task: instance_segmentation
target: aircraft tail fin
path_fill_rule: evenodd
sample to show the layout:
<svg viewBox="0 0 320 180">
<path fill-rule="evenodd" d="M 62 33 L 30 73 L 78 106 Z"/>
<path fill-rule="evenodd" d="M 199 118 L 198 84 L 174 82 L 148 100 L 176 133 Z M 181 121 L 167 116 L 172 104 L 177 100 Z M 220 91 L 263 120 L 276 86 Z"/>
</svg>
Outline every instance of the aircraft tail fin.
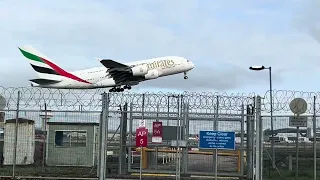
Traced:
<svg viewBox="0 0 320 180">
<path fill-rule="evenodd" d="M 27 45 L 19 47 L 19 49 L 24 56 L 24 57 L 28 59 L 30 64 L 37 73 L 40 79 L 43 79 L 57 81 L 62 81 L 64 77 L 65 78 L 88 84 L 92 84 L 91 83 L 75 75 L 64 70 L 50 60 L 46 56 L 42 54 L 37 50 L 31 46 L 30 45 Z"/>
<path fill-rule="evenodd" d="M 60 69 L 62 68 L 60 68 L 49 60 L 48 59 L 47 57 L 31 46 L 30 45 L 26 45 L 24 46 L 18 47 L 20 51 L 23 55 L 29 62 L 31 66 L 37 74 L 39 78 L 40 79 L 44 79 L 56 81 L 60 81 L 62 80 L 61 75 L 55 68 L 56 67 Z"/>
</svg>

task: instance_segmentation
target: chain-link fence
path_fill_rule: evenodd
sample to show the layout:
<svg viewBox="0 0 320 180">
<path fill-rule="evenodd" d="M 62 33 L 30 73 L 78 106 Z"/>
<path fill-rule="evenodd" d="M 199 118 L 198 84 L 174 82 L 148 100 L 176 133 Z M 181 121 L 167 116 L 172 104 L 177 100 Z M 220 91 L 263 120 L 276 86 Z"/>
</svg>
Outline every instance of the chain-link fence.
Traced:
<svg viewBox="0 0 320 180">
<path fill-rule="evenodd" d="M 108 101 L 102 99 L 103 89 L 91 90 L 63 90 L 31 88 L 6 88 L 0 87 L 0 95 L 6 98 L 6 109 L 0 110 L 3 130 L 0 136 L 1 169 L 0 176 L 44 176 L 67 177 L 83 177 L 87 178 L 101 176 L 101 172 L 111 175 L 138 175 L 141 167 L 143 173 L 171 174 L 180 176 L 203 175 L 215 175 L 216 166 L 218 176 L 255 177 L 258 149 L 263 151 L 262 173 L 265 179 L 274 179 L 288 177 L 295 177 L 313 179 L 315 160 L 319 148 L 313 142 L 314 135 L 318 133 L 318 121 L 312 121 L 319 111 L 319 94 L 315 93 L 284 91 L 274 91 L 272 112 L 272 119 L 270 114 L 269 91 L 261 100 L 261 104 L 257 107 L 255 94 L 237 94 L 197 93 L 185 92 L 181 94 L 163 93 L 146 93 L 142 94 L 126 92 L 118 93 L 108 93 Z M 236 135 L 236 149 L 232 151 L 217 150 L 217 157 L 215 150 L 205 150 L 198 147 L 200 130 L 234 131 Z M 304 115 L 308 120 L 307 127 L 300 127 L 297 136 L 297 128 L 290 126 L 289 120 L 292 114 L 289 105 L 292 99 L 298 97 L 307 100 L 307 111 Z M 137 148 L 135 142 L 136 129 L 141 120 L 145 120 L 145 125 L 149 130 L 149 142 L 146 148 Z M 161 122 L 166 132 L 161 143 L 152 143 L 152 122 Z M 256 138 L 259 130 L 258 121 L 260 117 L 261 112 L 262 126 L 261 137 L 261 150 Z M 178 147 L 172 144 L 176 140 L 187 143 Z M 104 165 L 100 157 L 107 160 Z M 274 122 L 271 129 L 271 118 Z M 296 177 L 296 166 L 299 173 Z M 106 117 L 105 109 L 109 109 Z M 107 130 L 105 134 L 100 129 Z M 104 149 L 106 154 L 100 154 Z M 108 123 L 103 125 L 104 119 Z M 105 107 L 107 101 L 108 108 Z"/>
<path fill-rule="evenodd" d="M 320 170 L 317 160 L 320 154 L 319 143 L 320 138 L 319 135 L 319 124 L 320 122 L 318 117 L 319 109 L 319 93 L 278 90 L 279 91 L 273 91 L 273 98 L 274 102 L 273 107 L 273 116 L 270 115 L 271 106 L 269 101 L 270 97 L 266 96 L 265 103 L 265 111 L 262 112 L 263 134 L 263 157 L 264 169 L 263 173 L 264 179 L 283 179 L 287 178 L 296 179 L 320 179 Z M 296 98 L 302 98 L 307 104 L 290 103 Z M 296 114 L 291 111 L 298 108 L 305 110 L 305 112 L 301 114 Z"/>
</svg>

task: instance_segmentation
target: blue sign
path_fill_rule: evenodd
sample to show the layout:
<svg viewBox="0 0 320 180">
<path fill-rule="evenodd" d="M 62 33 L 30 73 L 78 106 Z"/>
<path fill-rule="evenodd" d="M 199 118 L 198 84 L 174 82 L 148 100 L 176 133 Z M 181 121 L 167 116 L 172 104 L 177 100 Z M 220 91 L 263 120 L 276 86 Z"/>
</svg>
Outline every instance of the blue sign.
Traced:
<svg viewBox="0 0 320 180">
<path fill-rule="evenodd" d="M 222 149 L 235 150 L 235 132 L 216 131 L 200 131 L 199 136 L 199 149 Z"/>
</svg>

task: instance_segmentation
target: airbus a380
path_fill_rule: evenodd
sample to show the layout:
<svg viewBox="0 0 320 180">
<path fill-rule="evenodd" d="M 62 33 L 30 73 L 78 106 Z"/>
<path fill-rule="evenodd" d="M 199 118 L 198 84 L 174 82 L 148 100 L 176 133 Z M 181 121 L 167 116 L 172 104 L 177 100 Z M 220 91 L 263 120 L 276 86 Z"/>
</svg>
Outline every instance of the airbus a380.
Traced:
<svg viewBox="0 0 320 180">
<path fill-rule="evenodd" d="M 104 66 L 71 72 L 66 71 L 54 63 L 54 62 L 31 46 L 27 45 L 18 48 L 26 59 L 28 59 L 31 65 L 38 75 L 38 79 L 31 79 L 31 86 L 36 87 L 64 89 L 85 89 L 106 88 L 110 88 L 108 92 L 121 92 L 126 89 L 130 90 L 132 86 L 137 85 L 141 82 L 175 74 L 184 73 L 184 79 L 188 79 L 187 72 L 194 68 L 194 64 L 189 60 L 182 57 L 172 56 L 161 57 L 127 63 L 122 63 L 109 59 L 101 59 L 100 63 Z"/>
</svg>

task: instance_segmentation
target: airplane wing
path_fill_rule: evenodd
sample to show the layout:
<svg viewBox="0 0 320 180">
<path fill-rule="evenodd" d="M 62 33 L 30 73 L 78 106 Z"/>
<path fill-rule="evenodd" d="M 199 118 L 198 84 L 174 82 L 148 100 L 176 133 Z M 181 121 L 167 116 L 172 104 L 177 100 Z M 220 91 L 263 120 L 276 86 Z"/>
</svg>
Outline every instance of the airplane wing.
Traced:
<svg viewBox="0 0 320 180">
<path fill-rule="evenodd" d="M 107 69 L 107 73 L 109 73 L 109 77 L 114 79 L 115 83 L 118 85 L 123 85 L 128 84 L 135 85 L 139 84 L 139 82 L 143 80 L 143 77 L 136 76 L 132 76 L 131 71 L 131 66 L 126 65 L 115 61 L 110 59 L 104 59 L 100 61 L 108 70 Z"/>
<path fill-rule="evenodd" d="M 128 68 L 129 66 L 123 64 L 110 59 L 104 59 L 100 61 L 105 67 L 109 69 L 116 68 Z"/>
</svg>

